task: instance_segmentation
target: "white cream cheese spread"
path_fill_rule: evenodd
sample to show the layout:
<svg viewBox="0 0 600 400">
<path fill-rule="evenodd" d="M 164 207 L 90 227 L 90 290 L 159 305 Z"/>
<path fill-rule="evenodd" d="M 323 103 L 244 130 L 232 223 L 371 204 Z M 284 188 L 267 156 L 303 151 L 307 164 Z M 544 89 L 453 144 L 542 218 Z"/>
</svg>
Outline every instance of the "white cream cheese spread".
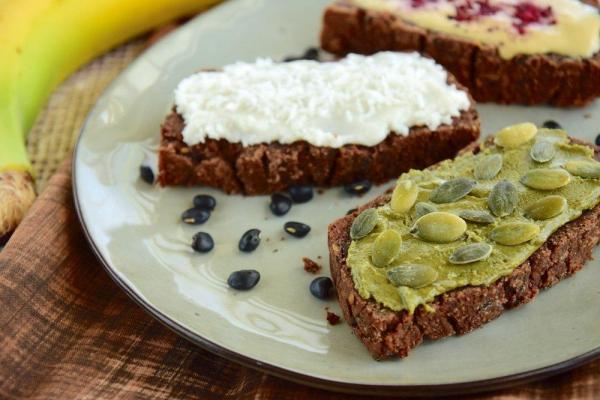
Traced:
<svg viewBox="0 0 600 400">
<path fill-rule="evenodd" d="M 230 142 L 238 142 L 245 146 L 261 143 L 277 142 L 283 144 L 304 141 L 316 146 L 337 148 L 347 144 L 372 146 L 381 142 L 392 132 L 405 135 L 412 126 L 425 126 L 433 130 L 443 124 L 451 124 L 453 118 L 471 106 L 467 93 L 447 82 L 448 75 L 444 69 L 433 61 L 414 53 L 383 52 L 370 56 L 350 55 L 340 61 L 330 62 L 300 61 L 277 63 L 269 59 L 260 59 L 253 63 L 235 63 L 215 72 L 199 72 L 183 80 L 175 90 L 175 105 L 185 122 L 182 139 L 189 145 L 199 144 L 207 139 L 225 139 Z"/>
<path fill-rule="evenodd" d="M 578 0 L 347 0 L 361 8 L 392 13 L 407 21 L 423 28 L 452 35 L 480 43 L 497 47 L 501 58 L 509 59 L 519 54 L 543 54 L 552 53 L 572 57 L 590 57 L 600 50 L 600 15 L 597 9 Z"/>
</svg>

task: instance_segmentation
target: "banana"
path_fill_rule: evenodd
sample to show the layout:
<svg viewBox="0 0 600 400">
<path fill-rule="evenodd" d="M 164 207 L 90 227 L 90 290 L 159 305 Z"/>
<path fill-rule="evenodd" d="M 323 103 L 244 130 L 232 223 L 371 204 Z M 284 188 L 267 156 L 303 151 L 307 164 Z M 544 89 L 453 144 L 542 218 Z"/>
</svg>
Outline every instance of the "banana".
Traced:
<svg viewBox="0 0 600 400">
<path fill-rule="evenodd" d="M 0 88 L 0 238 L 14 229 L 34 199 L 32 169 L 26 151 L 25 141 L 38 113 L 55 87 L 70 74 L 88 61 L 119 44 L 150 29 L 178 18 L 199 12 L 220 1 L 218 0 L 98 0 L 91 1 L 71 0 L 0 0 Z"/>
</svg>

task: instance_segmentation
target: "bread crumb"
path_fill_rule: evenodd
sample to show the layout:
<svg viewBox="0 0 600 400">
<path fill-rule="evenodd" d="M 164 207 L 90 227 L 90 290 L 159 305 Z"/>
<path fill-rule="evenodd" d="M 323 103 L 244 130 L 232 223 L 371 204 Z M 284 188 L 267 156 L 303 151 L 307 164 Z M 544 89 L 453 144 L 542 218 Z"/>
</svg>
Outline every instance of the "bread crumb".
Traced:
<svg viewBox="0 0 600 400">
<path fill-rule="evenodd" d="M 335 313 L 328 310 L 330 309 L 326 308 L 325 309 L 327 314 L 326 318 L 327 320 L 330 325 L 336 325 L 340 323 L 340 316 L 339 316 Z"/>
<path fill-rule="evenodd" d="M 321 265 L 319 264 L 307 257 L 303 257 L 302 260 L 304 264 L 304 270 L 309 273 L 316 274 L 322 269 Z"/>
</svg>

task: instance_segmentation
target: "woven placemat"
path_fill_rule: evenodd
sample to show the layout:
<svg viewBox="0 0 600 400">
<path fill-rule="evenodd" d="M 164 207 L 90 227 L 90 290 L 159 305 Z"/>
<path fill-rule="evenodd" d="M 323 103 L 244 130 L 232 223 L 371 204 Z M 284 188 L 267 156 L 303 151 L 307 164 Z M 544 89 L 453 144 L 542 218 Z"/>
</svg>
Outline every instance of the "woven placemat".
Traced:
<svg viewBox="0 0 600 400">
<path fill-rule="evenodd" d="M 134 59 L 143 51 L 147 43 L 147 38 L 138 38 L 98 58 L 79 70 L 59 86 L 51 96 L 45 108 L 39 115 L 33 128 L 28 137 L 28 150 L 36 176 L 36 188 L 39 194 L 46 185 L 49 179 L 57 170 L 61 164 L 71 153 L 83 123 L 89 111 L 103 91 L 118 74 Z"/>
</svg>

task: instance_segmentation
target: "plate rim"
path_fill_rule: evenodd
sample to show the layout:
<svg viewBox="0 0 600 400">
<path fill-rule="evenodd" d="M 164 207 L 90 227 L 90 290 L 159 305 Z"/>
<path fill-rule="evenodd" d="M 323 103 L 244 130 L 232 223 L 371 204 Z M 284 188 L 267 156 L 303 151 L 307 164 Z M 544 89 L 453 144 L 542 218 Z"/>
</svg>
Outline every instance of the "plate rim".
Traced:
<svg viewBox="0 0 600 400">
<path fill-rule="evenodd" d="M 200 348 L 238 364 L 297 383 L 320 389 L 342 393 L 387 396 L 409 396 L 418 397 L 481 393 L 514 386 L 538 380 L 567 371 L 600 358 L 600 346 L 589 351 L 556 363 L 530 370 L 487 379 L 443 384 L 411 385 L 379 385 L 352 383 L 317 377 L 294 371 L 249 357 L 226 348 L 211 341 L 199 334 L 190 330 L 156 308 L 133 289 L 127 283 L 103 256 L 96 245 L 83 217 L 81 202 L 78 195 L 77 166 L 78 155 L 82 140 L 91 116 L 99 107 L 99 100 L 117 85 L 118 78 L 127 72 L 137 60 L 145 56 L 150 48 L 147 48 L 119 73 L 103 91 L 88 112 L 80 129 L 74 148 L 71 164 L 72 168 L 71 175 L 74 207 L 84 235 L 92 251 L 104 269 L 121 290 L 147 313 L 167 328 Z M 191 20 L 201 19 L 224 5 L 220 4 Z M 169 36 L 180 29 L 185 24 L 166 35 Z"/>
</svg>

